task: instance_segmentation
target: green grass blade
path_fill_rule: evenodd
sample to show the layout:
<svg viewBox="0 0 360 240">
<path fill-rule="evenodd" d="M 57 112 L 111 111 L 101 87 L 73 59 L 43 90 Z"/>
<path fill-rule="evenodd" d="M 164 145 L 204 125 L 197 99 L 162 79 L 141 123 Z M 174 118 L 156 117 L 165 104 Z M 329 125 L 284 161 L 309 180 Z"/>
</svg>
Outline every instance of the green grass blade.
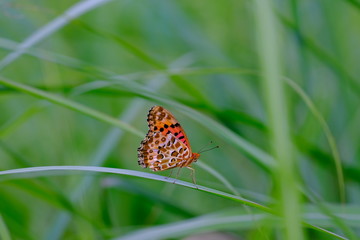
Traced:
<svg viewBox="0 0 360 240">
<path fill-rule="evenodd" d="M 209 192 L 216 195 L 221 196 L 225 198 L 231 199 L 250 206 L 255 207 L 266 212 L 273 213 L 269 208 L 262 205 L 246 199 L 213 189 L 187 182 L 154 174 L 146 173 L 132 170 L 109 168 L 103 167 L 81 166 L 47 166 L 45 167 L 37 167 L 17 169 L 10 170 L 0 171 L 0 176 L 4 176 L 1 178 L 4 180 L 18 178 L 15 174 L 37 173 L 40 177 L 43 171 L 45 174 L 49 174 L 49 172 L 54 171 L 60 172 L 63 171 L 86 171 L 108 173 L 112 173 L 132 176 L 161 181 L 172 183 L 190 188 L 196 189 L 200 191 Z M 36 176 L 32 174 L 31 177 Z"/>
<path fill-rule="evenodd" d="M 348 85 L 349 90 L 351 91 L 359 97 L 360 86 L 356 78 L 351 75 L 343 64 L 336 58 L 332 57 L 330 53 L 320 47 L 320 44 L 306 36 L 300 32 L 297 33 L 301 35 L 302 42 L 307 49 L 317 58 L 321 61 L 328 66 L 328 69 L 338 75 L 340 80 L 345 80 Z M 286 26 L 291 29 L 296 29 L 293 22 L 284 17 L 279 15 L 279 17 L 284 24 Z"/>
<path fill-rule="evenodd" d="M 0 61 L 0 70 L 1 70 L 21 56 L 27 49 L 33 46 L 48 37 L 55 32 L 63 27 L 67 24 L 73 19 L 78 17 L 87 12 L 97 7 L 112 0 L 86 0 L 78 3 L 69 8 L 66 12 L 35 32 L 20 44 L 14 52 L 12 52 Z"/>
<path fill-rule="evenodd" d="M 267 224 L 275 226 L 279 225 L 279 219 L 275 217 L 271 217 L 264 214 L 254 214 L 252 215 L 240 213 L 238 209 L 232 209 L 234 210 L 209 214 L 194 218 L 174 223 L 159 225 L 161 226 L 150 227 L 131 232 L 115 239 L 120 240 L 154 239 L 181 238 L 195 233 L 199 233 L 209 231 L 223 231 L 235 229 L 253 229 L 258 224 L 263 223 L 263 219 L 268 219 Z M 314 221 L 322 221 L 326 224 L 326 216 L 311 211 L 311 213 L 307 215 L 307 219 Z M 331 233 L 334 238 L 341 239 L 347 239 L 339 235 Z M 360 217 L 360 215 L 356 215 L 352 217 Z M 324 233 L 328 230 L 323 229 Z M 310 223 L 308 227 L 311 227 Z"/>
<path fill-rule="evenodd" d="M 198 166 L 202 168 L 219 180 L 219 181 L 223 183 L 223 184 L 233 194 L 237 196 L 240 196 L 239 192 L 236 189 L 224 176 L 214 169 L 203 162 L 198 162 L 197 165 Z"/>
<path fill-rule="evenodd" d="M 256 208 L 257 210 L 274 215 L 278 215 L 275 211 L 268 207 L 247 199 L 227 193 L 214 189 L 179 180 L 158 175 L 154 174 L 141 172 L 132 170 L 101 167 L 85 166 L 47 166 L 43 167 L 35 167 L 0 171 L 0 182 L 3 181 L 12 179 L 31 178 L 44 176 L 64 174 L 65 171 L 74 171 L 72 172 L 81 171 L 99 173 L 108 173 L 125 175 L 129 176 L 138 177 L 146 179 L 155 180 L 175 184 L 196 190 L 209 193 L 214 195 Z M 310 227 L 316 230 L 321 232 L 326 233 L 339 239 L 347 239 L 336 234 L 322 228 L 306 222 L 301 222 L 306 226 Z"/>
<path fill-rule="evenodd" d="M 0 77 L 0 84 L 4 85 L 10 88 L 12 88 L 30 95 L 40 98 L 45 99 L 49 101 L 84 114 L 109 124 L 116 126 L 129 132 L 140 137 L 144 136 L 144 133 L 136 129 L 130 125 L 115 118 L 109 116 L 98 111 L 83 105 L 56 95 L 29 86 L 6 79 L 4 77 Z"/>
<path fill-rule="evenodd" d="M 280 55 L 278 33 L 277 27 L 273 10 L 274 1 L 261 0 L 257 0 L 255 7 L 255 14 L 257 25 L 258 48 L 264 83 L 263 84 L 265 96 L 265 101 L 267 105 L 269 120 L 270 139 L 269 140 L 274 156 L 278 163 L 277 168 L 273 169 L 273 174 L 277 185 L 279 202 L 277 207 L 280 211 L 283 218 L 281 230 L 284 239 L 300 240 L 304 239 L 300 214 L 301 210 L 300 195 L 297 187 L 298 183 L 296 177 L 296 165 L 293 154 L 288 117 L 287 100 L 285 95 L 281 78 L 281 68 L 279 56 Z"/>
<path fill-rule="evenodd" d="M 309 97 L 295 82 L 288 78 L 284 78 L 285 80 L 291 87 L 303 100 L 320 124 L 322 129 L 323 129 L 327 139 L 334 159 L 337 176 L 338 181 L 340 198 L 342 203 L 345 203 L 345 184 L 342 165 L 335 139 L 328 125 L 323 117 L 319 111 Z"/>
<path fill-rule="evenodd" d="M 9 240 L 13 239 L 11 237 L 8 229 L 5 222 L 4 221 L 3 217 L 0 214 L 0 239 L 5 240 Z"/>
<path fill-rule="evenodd" d="M 44 102 L 40 102 L 31 106 L 22 113 L 12 119 L 11 119 L 3 125 L 1 126 L 0 131 L 0 139 L 6 138 L 10 134 L 17 129 L 30 118 L 43 109 L 45 106 Z"/>
<path fill-rule="evenodd" d="M 255 227 L 253 226 L 257 224 L 267 217 L 266 215 L 262 214 L 245 215 L 229 216 L 222 216 L 225 214 L 211 214 L 179 222 L 152 227 L 147 228 L 132 232 L 122 237 L 114 238 L 114 240 L 136 240 L 140 239 L 155 240 L 160 239 L 179 238 L 181 239 L 191 234 L 204 232 L 211 231 L 225 231 L 231 229 L 237 229 L 235 228 L 245 229 L 250 226 Z"/>
</svg>

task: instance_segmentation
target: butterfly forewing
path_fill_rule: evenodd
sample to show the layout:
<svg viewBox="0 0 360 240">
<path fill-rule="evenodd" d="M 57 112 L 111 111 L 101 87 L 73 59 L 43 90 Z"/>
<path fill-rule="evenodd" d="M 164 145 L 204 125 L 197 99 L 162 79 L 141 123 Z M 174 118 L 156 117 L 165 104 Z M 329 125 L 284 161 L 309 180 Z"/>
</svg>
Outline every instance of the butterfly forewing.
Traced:
<svg viewBox="0 0 360 240">
<path fill-rule="evenodd" d="M 189 142 L 185 132 L 178 121 L 177 121 L 172 113 L 160 106 L 155 106 L 150 109 L 148 116 L 148 120 L 149 130 L 152 131 L 160 131 L 163 135 L 170 134 L 170 133 L 180 140 L 191 150 Z"/>
</svg>

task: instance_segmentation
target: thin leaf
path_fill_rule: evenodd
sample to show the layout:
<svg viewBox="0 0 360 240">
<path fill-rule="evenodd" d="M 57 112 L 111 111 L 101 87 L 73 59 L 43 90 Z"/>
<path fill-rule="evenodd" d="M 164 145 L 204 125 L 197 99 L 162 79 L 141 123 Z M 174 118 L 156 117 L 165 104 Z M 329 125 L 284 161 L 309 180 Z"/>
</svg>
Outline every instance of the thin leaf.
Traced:
<svg viewBox="0 0 360 240">
<path fill-rule="evenodd" d="M 103 167 L 79 166 L 47 166 L 45 167 L 37 167 L 17 169 L 10 170 L 0 171 L 0 181 L 12 179 L 26 178 L 30 178 L 42 176 L 47 175 L 64 174 L 64 171 L 84 171 L 105 173 L 109 173 L 125 175 L 166 182 L 179 185 L 190 188 L 209 193 L 214 195 L 250 206 L 255 208 L 263 212 L 269 213 L 274 215 L 278 215 L 275 211 L 270 208 L 247 199 L 243 198 L 214 189 L 175 179 L 157 175 L 153 174 L 130 170 L 122 169 L 107 168 Z M 304 222 L 303 223 L 304 225 L 312 228 L 316 230 L 330 235 L 336 237 L 340 239 L 347 239 L 329 231 L 317 226 Z"/>
<path fill-rule="evenodd" d="M 83 105 L 67 99 L 57 95 L 53 94 L 19 83 L 3 78 L 5 77 L 0 77 L 0 83 L 8 87 L 13 88 L 19 91 L 32 95 L 36 97 L 41 98 L 68 108 L 87 115 L 99 120 L 110 124 L 116 126 L 129 132 L 140 137 L 141 137 L 145 134 L 130 125 L 115 118 L 109 116 L 98 111 Z"/>
</svg>

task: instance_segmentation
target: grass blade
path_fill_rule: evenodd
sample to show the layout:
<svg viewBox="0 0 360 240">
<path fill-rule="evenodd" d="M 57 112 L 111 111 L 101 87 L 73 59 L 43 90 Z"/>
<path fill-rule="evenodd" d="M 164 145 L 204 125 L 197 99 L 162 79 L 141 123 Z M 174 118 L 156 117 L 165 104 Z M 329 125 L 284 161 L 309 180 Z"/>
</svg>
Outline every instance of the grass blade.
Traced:
<svg viewBox="0 0 360 240">
<path fill-rule="evenodd" d="M 36 167 L 16 169 L 10 170 L 0 171 L 0 182 L 11 179 L 30 178 L 53 175 L 60 175 L 67 171 L 81 171 L 97 173 L 107 173 L 118 174 L 137 177 L 165 182 L 182 186 L 194 189 L 205 192 L 227 199 L 256 208 L 260 211 L 271 214 L 276 216 L 278 215 L 275 211 L 268 207 L 244 198 L 227 193 L 214 189 L 179 180 L 158 175 L 154 174 L 141 172 L 132 170 L 101 167 L 87 166 L 46 166 L 42 167 Z M 347 239 L 320 227 L 314 225 L 306 222 L 302 222 L 304 225 L 314 229 L 321 232 L 326 233 L 339 239 Z"/>
<path fill-rule="evenodd" d="M 63 27 L 73 19 L 107 2 L 112 0 L 86 0 L 78 3 L 73 6 L 69 9 L 62 15 L 58 17 L 37 31 L 35 32 L 19 45 L 18 45 L 16 50 L 7 55 L 0 63 L 0 70 L 1 70 L 21 56 L 26 50 L 52 34 Z"/>
<path fill-rule="evenodd" d="M 5 77 L 0 77 L 0 84 L 34 96 L 40 98 L 45 99 L 49 101 L 60 105 L 76 111 L 87 115 L 99 120 L 110 124 L 116 126 L 129 132 L 140 137 L 141 137 L 145 134 L 130 125 L 115 118 L 109 116 L 98 111 L 83 105 L 64 98 L 60 96 L 55 95 L 42 90 L 38 89 L 19 83 L 3 78 Z"/>
<path fill-rule="evenodd" d="M 297 187 L 296 173 L 295 169 L 296 165 L 293 155 L 288 119 L 287 100 L 284 92 L 281 74 L 279 43 L 277 27 L 273 10 L 274 1 L 261 0 L 257 0 L 255 7 L 256 11 L 258 46 L 263 77 L 263 84 L 265 96 L 265 101 L 267 104 L 269 120 L 270 140 L 269 140 L 274 157 L 278 163 L 277 168 L 273 169 L 273 173 L 278 190 L 279 203 L 278 207 L 283 218 L 281 230 L 284 239 L 300 240 L 304 239 L 301 223 L 300 213 L 301 211 L 300 194 Z"/>
</svg>

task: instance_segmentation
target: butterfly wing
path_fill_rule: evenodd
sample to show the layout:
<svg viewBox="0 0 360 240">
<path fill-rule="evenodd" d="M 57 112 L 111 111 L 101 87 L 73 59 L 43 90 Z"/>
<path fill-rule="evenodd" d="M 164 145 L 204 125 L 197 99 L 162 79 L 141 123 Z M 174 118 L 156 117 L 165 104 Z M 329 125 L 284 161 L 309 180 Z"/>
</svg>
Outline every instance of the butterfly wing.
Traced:
<svg viewBox="0 0 360 240">
<path fill-rule="evenodd" d="M 150 109 L 148 116 L 148 120 L 149 130 L 145 138 L 138 149 L 138 156 L 139 160 L 138 162 L 143 168 L 148 167 L 154 171 L 160 171 L 177 167 L 186 167 L 199 158 L 200 154 L 196 153 L 192 153 L 188 139 L 185 132 L 178 121 L 175 118 L 172 113 L 160 106 L 155 106 Z"/>
<path fill-rule="evenodd" d="M 138 157 L 139 159 L 138 164 L 145 168 L 148 167 L 154 171 L 160 171 L 177 167 L 183 166 L 187 161 L 191 155 L 190 150 L 183 142 L 171 134 L 165 134 L 165 135 L 161 132 L 154 132 L 150 130 L 143 141 L 138 149 Z"/>
<path fill-rule="evenodd" d="M 172 134 L 174 137 L 178 139 L 188 147 L 191 155 L 191 147 L 185 132 L 178 121 L 177 121 L 172 113 L 160 106 L 155 106 L 150 109 L 148 116 L 148 119 L 147 119 L 149 127 L 149 131 L 156 132 L 160 132 L 164 137 L 168 134 Z"/>
</svg>

